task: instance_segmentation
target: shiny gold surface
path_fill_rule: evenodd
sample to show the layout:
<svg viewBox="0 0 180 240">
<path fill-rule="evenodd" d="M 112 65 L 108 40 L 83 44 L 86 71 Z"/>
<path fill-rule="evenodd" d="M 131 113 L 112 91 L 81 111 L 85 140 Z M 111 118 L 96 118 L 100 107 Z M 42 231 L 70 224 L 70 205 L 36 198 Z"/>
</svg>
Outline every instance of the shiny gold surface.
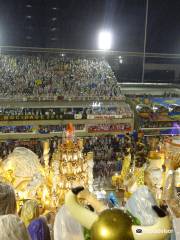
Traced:
<svg viewBox="0 0 180 240">
<path fill-rule="evenodd" d="M 15 151 L 13 151 L 14 155 L 10 154 L 11 158 L 7 161 L 0 162 L 0 181 L 5 182 L 10 184 L 14 187 L 16 195 L 18 210 L 20 209 L 22 202 L 28 199 L 35 199 L 42 205 L 44 209 L 49 210 L 54 210 L 64 202 L 64 197 L 66 192 L 74 186 L 82 186 L 86 187 L 90 186 L 92 180 L 90 177 L 91 169 L 88 164 L 94 158 L 92 153 L 86 154 L 82 154 L 83 144 L 82 138 L 75 142 L 71 139 L 65 138 L 63 144 L 59 144 L 58 148 L 53 154 L 51 164 L 49 164 L 49 141 L 44 142 L 44 148 L 43 155 L 45 163 L 45 166 L 41 166 L 39 162 L 38 156 L 28 149 L 23 148 L 23 154 Z M 26 153 L 30 152 L 29 155 Z"/>
<path fill-rule="evenodd" d="M 92 228 L 91 231 L 91 239 L 94 240 L 134 240 L 133 235 L 131 230 L 132 222 L 130 217 L 122 211 L 118 209 L 110 209 L 103 211 L 99 217 L 98 221 L 94 223 Z"/>
</svg>

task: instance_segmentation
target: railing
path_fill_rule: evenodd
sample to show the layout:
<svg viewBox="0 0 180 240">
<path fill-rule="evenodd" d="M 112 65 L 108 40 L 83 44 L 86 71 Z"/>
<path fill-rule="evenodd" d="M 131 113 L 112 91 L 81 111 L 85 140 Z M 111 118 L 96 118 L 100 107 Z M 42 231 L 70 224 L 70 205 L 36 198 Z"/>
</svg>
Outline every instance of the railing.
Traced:
<svg viewBox="0 0 180 240">
<path fill-rule="evenodd" d="M 110 51 L 98 50 L 78 49 L 73 49 L 53 48 L 39 48 L 33 47 L 7 46 L 0 46 L 1 53 L 17 52 L 32 53 L 42 53 L 65 54 L 79 55 L 90 56 L 94 56 L 92 55 L 99 56 L 118 56 L 137 57 L 143 57 L 144 53 L 142 52 L 138 52 L 120 51 L 116 51 L 108 50 Z M 176 54 L 158 53 L 148 53 L 147 51 L 146 56 L 146 58 L 151 58 L 170 59 L 180 59 L 180 54 Z"/>
</svg>

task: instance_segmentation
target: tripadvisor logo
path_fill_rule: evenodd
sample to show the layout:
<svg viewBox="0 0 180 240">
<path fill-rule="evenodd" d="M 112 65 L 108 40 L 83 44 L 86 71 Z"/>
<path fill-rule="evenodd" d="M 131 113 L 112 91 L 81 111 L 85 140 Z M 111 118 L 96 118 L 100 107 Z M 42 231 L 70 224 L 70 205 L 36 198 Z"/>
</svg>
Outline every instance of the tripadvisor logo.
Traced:
<svg viewBox="0 0 180 240">
<path fill-rule="evenodd" d="M 143 232 L 142 229 L 136 229 L 136 233 L 140 233 L 139 234 Z"/>
<path fill-rule="evenodd" d="M 143 234 L 141 233 L 152 234 L 170 234 L 174 231 L 171 229 L 152 229 L 154 230 L 150 229 L 145 229 L 137 228 L 136 231 L 137 234 Z"/>
</svg>

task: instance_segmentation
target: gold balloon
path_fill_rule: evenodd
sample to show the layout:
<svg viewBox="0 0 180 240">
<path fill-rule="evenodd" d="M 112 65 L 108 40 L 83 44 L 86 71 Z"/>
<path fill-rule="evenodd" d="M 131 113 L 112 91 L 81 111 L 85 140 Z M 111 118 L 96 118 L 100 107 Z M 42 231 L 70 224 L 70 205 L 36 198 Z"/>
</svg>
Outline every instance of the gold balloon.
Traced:
<svg viewBox="0 0 180 240">
<path fill-rule="evenodd" d="M 125 213 L 122 211 L 118 209 L 109 209 L 104 211 L 100 214 L 100 215 L 98 219 L 93 225 L 91 231 L 91 239 L 94 240 L 133 240 L 133 234 L 131 229 L 132 225 L 132 221 L 130 217 Z"/>
</svg>

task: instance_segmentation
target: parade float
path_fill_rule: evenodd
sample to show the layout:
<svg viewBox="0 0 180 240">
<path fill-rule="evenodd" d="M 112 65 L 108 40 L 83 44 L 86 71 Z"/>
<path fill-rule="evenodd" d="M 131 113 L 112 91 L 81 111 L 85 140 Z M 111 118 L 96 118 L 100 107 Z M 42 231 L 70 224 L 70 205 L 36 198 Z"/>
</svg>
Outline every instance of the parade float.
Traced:
<svg viewBox="0 0 180 240">
<path fill-rule="evenodd" d="M 180 239 L 180 231 L 179 233 L 180 225 L 180 137 L 174 137 L 170 138 L 167 138 L 165 142 L 165 156 L 166 172 L 166 176 L 165 180 L 164 187 L 163 197 L 167 204 L 173 221 L 173 227 L 175 232 L 176 238 L 176 239 Z"/>
<path fill-rule="evenodd" d="M 151 138 L 150 145 L 150 150 L 147 156 L 143 155 L 141 147 L 144 148 L 140 143 L 134 158 L 133 160 L 130 151 L 125 158 L 121 173 L 116 172 L 112 178 L 112 182 L 116 189 L 117 193 L 123 190 L 125 195 L 121 195 L 125 202 L 126 202 L 124 210 L 128 210 L 131 214 L 131 216 L 135 217 L 140 226 L 142 232 L 153 230 L 150 235 L 139 235 L 134 233 L 134 239 L 165 239 L 165 236 L 152 234 L 153 231 L 161 232 L 161 229 L 165 234 L 165 230 L 172 234 L 174 229 L 174 234 L 176 235 L 176 239 L 179 239 L 178 231 L 180 224 L 180 200 L 179 196 L 180 176 L 180 137 L 169 137 L 164 139 L 164 141 L 159 141 L 155 138 Z M 159 225 L 156 214 L 151 210 L 154 205 L 158 206 L 167 205 L 169 214 L 169 222 L 161 222 Z M 132 230 L 137 229 L 136 225 L 131 227 Z M 174 225 L 171 229 L 170 222 Z M 160 227 L 164 226 L 163 230 Z M 167 225 L 170 227 L 166 229 Z M 120 237 L 116 239 L 121 239 Z"/>
<path fill-rule="evenodd" d="M 43 155 L 44 164 L 40 164 L 40 160 L 36 154 L 27 148 L 21 147 L 17 147 L 5 160 L 0 162 L 0 181 L 11 184 L 15 189 L 18 206 L 19 207 L 28 199 L 34 199 L 38 200 L 39 204 L 43 206 L 44 209 L 55 209 L 64 202 L 64 196 L 66 192 L 74 186 L 81 185 L 92 190 L 93 176 L 93 153 L 82 154 L 83 146 L 83 141 L 80 139 L 75 139 L 73 126 L 68 123 L 67 129 L 64 135 L 63 142 L 59 145 L 57 149 L 53 154 L 51 161 L 50 162 L 49 155 L 50 148 L 48 141 L 44 142 L 44 157 Z"/>
<path fill-rule="evenodd" d="M 172 211 L 173 215 L 179 218 L 180 218 L 180 200 L 179 196 L 180 182 L 180 137 L 173 137 L 175 138 L 170 138 L 166 139 L 165 146 L 166 151 L 165 152 L 166 175 L 166 177 L 164 187 L 164 198 L 167 202 L 169 206 Z"/>
<path fill-rule="evenodd" d="M 112 185 L 116 187 L 117 191 L 122 190 L 124 190 L 125 195 L 124 196 L 128 198 L 134 190 L 135 189 L 140 186 L 145 184 L 144 183 L 144 175 L 145 167 L 144 163 L 146 162 L 146 156 L 147 154 L 145 150 L 144 152 L 144 144 L 140 142 L 137 142 L 137 151 L 133 159 L 132 156 L 131 151 L 127 143 L 126 154 L 123 161 L 123 165 L 122 169 L 120 173 L 116 172 L 112 177 Z"/>
<path fill-rule="evenodd" d="M 98 215 L 96 209 L 96 204 L 93 205 L 95 211 L 93 212 L 79 204 L 78 199 L 78 194 L 85 189 L 81 187 L 79 187 L 69 191 L 66 195 L 65 200 L 65 205 L 68 209 L 72 217 L 78 221 L 81 225 L 90 230 L 91 240 L 164 240 L 168 236 L 171 229 L 171 222 L 169 218 L 166 214 L 162 213 L 157 206 L 157 214 L 154 210 L 154 214 L 156 214 L 155 223 L 148 226 L 144 226 L 144 224 L 137 225 L 134 221 L 133 217 L 125 210 L 119 209 L 120 208 L 106 209 L 102 210 Z M 150 196 L 148 190 L 144 190 L 148 193 L 144 195 L 146 202 L 150 202 L 151 200 L 146 199 L 147 196 Z M 142 196 L 140 202 L 139 199 L 136 203 L 139 210 L 139 203 L 144 203 L 144 199 Z M 149 207 L 152 207 L 151 203 Z"/>
</svg>

